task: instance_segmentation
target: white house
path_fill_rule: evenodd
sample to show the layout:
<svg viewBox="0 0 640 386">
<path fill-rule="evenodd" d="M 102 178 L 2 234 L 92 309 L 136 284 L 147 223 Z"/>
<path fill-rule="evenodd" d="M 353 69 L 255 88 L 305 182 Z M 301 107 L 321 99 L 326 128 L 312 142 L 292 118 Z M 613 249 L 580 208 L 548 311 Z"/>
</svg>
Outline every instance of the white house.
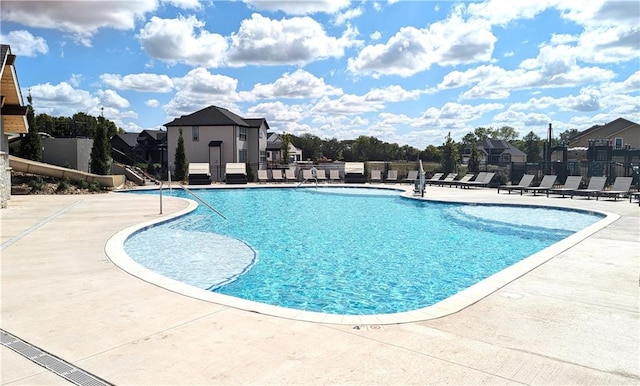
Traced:
<svg viewBox="0 0 640 386">
<path fill-rule="evenodd" d="M 187 160 L 190 163 L 208 163 L 212 181 L 223 181 L 226 163 L 247 163 L 254 171 L 258 169 L 266 169 L 267 134 L 269 127 L 264 118 L 244 118 L 225 109 L 217 106 L 210 106 L 188 115 L 184 115 L 164 125 L 167 129 L 167 143 L 168 157 L 172 171 L 180 129 L 182 132 Z"/>
</svg>

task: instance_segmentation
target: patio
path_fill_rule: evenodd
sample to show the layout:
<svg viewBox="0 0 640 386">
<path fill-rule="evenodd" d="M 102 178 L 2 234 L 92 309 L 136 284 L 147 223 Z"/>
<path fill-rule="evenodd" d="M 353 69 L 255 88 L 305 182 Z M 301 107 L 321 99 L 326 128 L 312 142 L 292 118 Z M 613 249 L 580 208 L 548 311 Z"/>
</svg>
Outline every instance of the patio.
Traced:
<svg viewBox="0 0 640 386">
<path fill-rule="evenodd" d="M 103 251 L 108 238 L 124 228 L 160 217 L 158 197 L 115 194 L 60 196 L 12 196 L 8 209 L 2 210 L 2 248 L 1 275 L 2 329 L 112 384 L 478 384 L 640 384 L 639 285 L 640 209 L 626 200 L 590 200 L 524 195 L 497 195 L 494 189 L 459 189 L 428 187 L 425 198 L 456 201 L 535 204 L 600 210 L 620 215 L 618 220 L 497 291 L 457 313 L 437 319 L 412 323 L 385 325 L 345 325 L 305 322 L 259 314 L 187 297 L 139 280 L 113 265 Z M 68 384 L 68 381 L 3 346 L 1 350 L 1 384 Z M 166 216 L 188 206 L 180 200 L 165 196 L 163 210 Z"/>
</svg>

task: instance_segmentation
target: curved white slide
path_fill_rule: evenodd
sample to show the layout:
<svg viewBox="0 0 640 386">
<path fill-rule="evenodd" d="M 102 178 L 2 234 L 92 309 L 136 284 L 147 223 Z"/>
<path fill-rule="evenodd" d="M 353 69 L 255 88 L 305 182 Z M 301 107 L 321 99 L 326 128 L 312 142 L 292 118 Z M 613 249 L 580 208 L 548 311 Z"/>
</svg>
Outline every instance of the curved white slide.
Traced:
<svg viewBox="0 0 640 386">
<path fill-rule="evenodd" d="M 116 188 L 123 188 L 126 180 L 124 175 L 100 175 L 89 173 L 67 168 L 17 157 L 9 155 L 9 159 L 10 167 L 15 171 L 33 174 L 61 179 L 67 177 L 70 181 L 77 182 L 84 180 L 88 182 L 97 182 L 101 187 Z"/>
</svg>

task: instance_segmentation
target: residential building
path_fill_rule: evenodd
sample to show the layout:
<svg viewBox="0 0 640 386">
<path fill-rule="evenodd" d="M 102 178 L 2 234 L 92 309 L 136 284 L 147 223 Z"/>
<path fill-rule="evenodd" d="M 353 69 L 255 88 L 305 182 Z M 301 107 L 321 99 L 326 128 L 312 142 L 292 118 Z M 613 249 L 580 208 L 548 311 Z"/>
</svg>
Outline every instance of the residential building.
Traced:
<svg viewBox="0 0 640 386">
<path fill-rule="evenodd" d="M 268 133 L 267 142 L 267 161 L 269 165 L 274 166 L 278 166 L 284 164 L 282 154 L 282 150 L 283 144 L 281 135 L 276 133 Z M 289 143 L 288 162 L 290 164 L 302 161 L 302 150 L 298 149 L 291 143 Z"/>
<path fill-rule="evenodd" d="M 632 149 L 640 149 L 640 125 L 623 118 L 619 118 L 603 125 L 596 125 L 577 134 L 569 139 L 569 148 L 587 148 L 591 146 L 612 146 L 613 150 Z"/>
<path fill-rule="evenodd" d="M 167 161 L 167 132 L 163 130 L 144 130 L 139 133 L 126 133 L 118 134 L 111 138 L 112 154 L 114 161 L 125 164 L 130 165 L 138 163 L 148 163 L 165 165 Z"/>
<path fill-rule="evenodd" d="M 184 115 L 164 125 L 167 129 L 167 139 L 168 159 L 172 170 L 179 134 L 182 131 L 187 161 L 191 163 L 208 163 L 212 181 L 223 181 L 226 163 L 247 163 L 252 170 L 266 169 L 267 161 L 267 134 L 269 127 L 265 118 L 244 118 L 226 109 L 216 106 L 210 106 L 188 115 Z"/>
<path fill-rule="evenodd" d="M 478 142 L 477 145 L 480 155 L 480 165 L 507 165 L 513 163 L 526 163 L 527 159 L 527 154 L 506 141 L 497 139 L 487 139 Z M 471 151 L 471 146 L 467 146 L 463 151 L 462 157 L 463 163 L 467 164 Z"/>
<path fill-rule="evenodd" d="M 30 129 L 26 118 L 28 107 L 24 104 L 15 67 L 16 56 L 11 53 L 10 45 L 3 45 L 0 45 L 0 156 L 0 208 L 6 208 L 11 194 L 11 169 L 9 163 L 9 135 L 25 134 Z"/>
</svg>

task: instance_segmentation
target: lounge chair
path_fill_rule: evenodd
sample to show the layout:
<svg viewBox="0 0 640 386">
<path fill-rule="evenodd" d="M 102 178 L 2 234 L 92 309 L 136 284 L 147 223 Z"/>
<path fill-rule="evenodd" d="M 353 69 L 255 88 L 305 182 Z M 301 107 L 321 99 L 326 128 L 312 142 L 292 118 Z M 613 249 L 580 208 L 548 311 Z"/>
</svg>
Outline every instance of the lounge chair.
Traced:
<svg viewBox="0 0 640 386">
<path fill-rule="evenodd" d="M 557 175 L 545 175 L 539 185 L 536 187 L 527 188 L 521 191 L 521 196 L 523 191 L 529 192 L 533 192 L 534 197 L 538 192 L 545 192 L 549 190 L 550 189 L 552 189 L 557 179 Z"/>
<path fill-rule="evenodd" d="M 371 169 L 370 174 L 369 182 L 380 182 L 382 181 L 381 172 L 380 170 L 372 170 Z"/>
<path fill-rule="evenodd" d="M 457 173 L 449 173 L 445 178 L 437 182 L 438 185 L 441 186 L 448 185 L 455 181 L 455 177 L 457 176 Z"/>
<path fill-rule="evenodd" d="M 282 171 L 281 169 L 273 169 L 272 172 L 272 180 L 275 182 L 282 182 L 284 181 Z"/>
<path fill-rule="evenodd" d="M 326 171 L 323 169 L 317 169 L 316 171 L 316 175 L 317 181 L 326 181 L 327 179 L 326 175 Z"/>
<path fill-rule="evenodd" d="M 602 176 L 592 176 L 589 181 L 589 183 L 586 189 L 576 189 L 571 192 L 571 199 L 574 195 L 587 196 L 588 199 L 593 196 L 595 196 L 599 191 L 603 190 L 606 182 L 606 177 Z"/>
<path fill-rule="evenodd" d="M 640 207 L 640 192 L 633 192 L 629 194 L 629 202 L 632 203 L 634 199 L 638 200 L 638 204 Z"/>
<path fill-rule="evenodd" d="M 471 173 L 468 173 L 458 180 L 451 181 L 449 184 L 450 187 L 453 186 L 457 187 L 461 184 L 471 181 L 471 180 L 475 175 Z"/>
<path fill-rule="evenodd" d="M 207 184 L 211 183 L 210 177 L 211 177 L 209 170 L 209 163 L 189 163 L 188 168 L 188 181 L 189 185 Z"/>
<path fill-rule="evenodd" d="M 550 194 L 561 194 L 564 199 L 566 194 L 570 194 L 573 191 L 579 188 L 582 178 L 581 176 L 568 176 L 565 181 L 564 185 L 562 187 L 552 188 L 545 191 L 548 198 Z"/>
<path fill-rule="evenodd" d="M 619 198 L 630 194 L 630 189 L 632 181 L 632 177 L 626 177 L 618 176 L 615 180 L 613 185 L 610 190 L 602 190 L 596 193 L 596 201 L 600 197 L 613 197 L 615 202 Z"/>
<path fill-rule="evenodd" d="M 269 180 L 267 170 L 258 170 L 257 173 L 257 177 L 259 182 L 268 182 Z"/>
<path fill-rule="evenodd" d="M 425 180 L 425 183 L 428 184 L 434 184 L 439 182 L 443 175 L 443 173 L 436 173 L 430 178 Z"/>
<path fill-rule="evenodd" d="M 314 177 L 311 169 L 306 169 L 302 171 L 302 176 L 303 182 L 307 181 L 316 180 L 316 178 Z"/>
<path fill-rule="evenodd" d="M 523 190 L 529 188 L 535 176 L 531 174 L 524 174 L 520 181 L 517 185 L 504 185 L 498 186 L 498 193 L 500 193 L 500 190 L 507 190 L 509 194 L 514 190 L 519 190 L 521 195 Z"/>
<path fill-rule="evenodd" d="M 409 170 L 407 177 L 402 181 L 412 183 L 418 178 L 418 170 L 411 170 L 410 172 Z"/>
<path fill-rule="evenodd" d="M 244 163 L 226 163 L 226 171 L 225 176 L 227 184 L 247 184 L 247 179 L 246 164 Z"/>
<path fill-rule="evenodd" d="M 494 172 L 480 172 L 474 180 L 459 184 L 460 188 L 479 187 L 486 187 L 490 184 L 496 173 Z"/>
<path fill-rule="evenodd" d="M 287 182 L 293 182 L 297 181 L 294 170 L 290 169 L 286 169 L 285 172 L 285 178 Z"/>
<path fill-rule="evenodd" d="M 366 177 L 364 171 L 364 162 L 346 162 L 344 168 L 345 166 L 345 172 L 344 179 L 345 183 L 366 183 Z"/>
<path fill-rule="evenodd" d="M 396 183 L 397 181 L 398 175 L 398 171 L 396 170 L 389 170 L 387 173 L 386 183 L 392 183 L 390 182 Z"/>
<path fill-rule="evenodd" d="M 329 180 L 332 181 L 340 181 L 340 174 L 338 169 L 330 169 L 329 174 Z"/>
</svg>

